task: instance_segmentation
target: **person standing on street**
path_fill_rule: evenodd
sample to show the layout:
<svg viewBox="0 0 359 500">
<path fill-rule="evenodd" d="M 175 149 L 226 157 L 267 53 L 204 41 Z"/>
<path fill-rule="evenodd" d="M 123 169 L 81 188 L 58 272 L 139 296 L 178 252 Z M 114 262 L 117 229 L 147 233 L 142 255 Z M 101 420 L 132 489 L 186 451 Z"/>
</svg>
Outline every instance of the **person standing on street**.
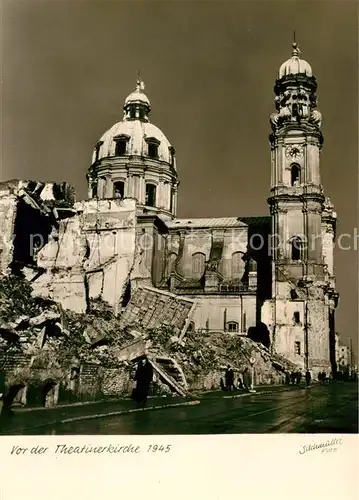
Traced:
<svg viewBox="0 0 359 500">
<path fill-rule="evenodd" d="M 238 375 L 238 388 L 240 389 L 244 389 L 244 385 L 243 376 L 240 372 Z"/>
<path fill-rule="evenodd" d="M 153 379 L 153 368 L 150 362 L 146 356 L 144 359 L 139 361 L 135 375 L 136 387 L 133 394 L 133 399 L 139 404 L 145 405 L 147 401 L 150 385 Z"/>
<path fill-rule="evenodd" d="M 311 381 L 311 374 L 309 370 L 307 370 L 305 376 L 305 378 L 307 386 L 309 386 Z"/>
<path fill-rule="evenodd" d="M 232 368 L 228 364 L 225 374 L 225 379 L 226 387 L 227 391 L 234 389 L 234 372 Z"/>
</svg>

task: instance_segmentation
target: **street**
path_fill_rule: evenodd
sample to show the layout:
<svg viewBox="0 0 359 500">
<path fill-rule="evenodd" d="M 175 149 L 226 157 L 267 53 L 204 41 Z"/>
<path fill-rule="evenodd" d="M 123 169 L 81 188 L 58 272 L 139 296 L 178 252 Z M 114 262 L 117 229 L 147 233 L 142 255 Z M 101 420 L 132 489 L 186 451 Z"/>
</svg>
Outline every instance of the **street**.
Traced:
<svg viewBox="0 0 359 500">
<path fill-rule="evenodd" d="M 51 425 L 26 434 L 68 435 L 72 434 L 105 434 L 109 435 L 164 434 L 279 433 L 358 433 L 358 404 L 357 383 L 334 383 L 330 385 L 316 385 L 310 388 L 286 389 L 269 393 L 270 388 L 263 387 L 256 394 L 233 398 L 225 393 L 221 395 L 205 395 L 200 398 L 200 403 L 188 406 L 136 412 L 127 414 Z"/>
</svg>

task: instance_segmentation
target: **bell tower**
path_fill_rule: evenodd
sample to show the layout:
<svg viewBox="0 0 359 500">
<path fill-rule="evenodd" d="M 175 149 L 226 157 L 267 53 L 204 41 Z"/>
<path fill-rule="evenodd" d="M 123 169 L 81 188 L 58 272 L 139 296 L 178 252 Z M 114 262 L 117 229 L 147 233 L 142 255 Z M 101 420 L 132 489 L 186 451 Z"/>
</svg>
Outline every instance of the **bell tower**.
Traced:
<svg viewBox="0 0 359 500">
<path fill-rule="evenodd" d="M 317 108 L 317 83 L 309 63 L 299 57 L 300 51 L 295 40 L 292 46 L 292 57 L 281 65 L 274 88 L 276 112 L 270 116 L 272 131 L 270 135 L 271 155 L 271 183 L 269 203 L 272 220 L 272 347 L 313 375 L 322 368 L 327 374 L 330 370 L 329 307 L 334 308 L 334 278 L 332 266 L 335 225 L 335 212 L 331 210 L 328 218 L 326 208 L 330 202 L 326 200 L 320 178 L 319 158 L 323 143 L 321 128 L 321 114 Z"/>
<path fill-rule="evenodd" d="M 278 270 L 285 270 L 286 274 L 295 279 L 322 277 L 324 272 L 322 259 L 321 218 L 323 204 L 325 199 L 320 181 L 319 160 L 323 139 L 321 131 L 321 115 L 317 108 L 316 88 L 317 84 L 310 66 L 306 61 L 299 59 L 299 48 L 293 43 L 292 58 L 282 65 L 274 88 L 276 111 L 271 117 L 272 132 L 270 136 L 271 150 L 271 194 L 269 201 L 273 222 L 275 261 Z"/>
</svg>

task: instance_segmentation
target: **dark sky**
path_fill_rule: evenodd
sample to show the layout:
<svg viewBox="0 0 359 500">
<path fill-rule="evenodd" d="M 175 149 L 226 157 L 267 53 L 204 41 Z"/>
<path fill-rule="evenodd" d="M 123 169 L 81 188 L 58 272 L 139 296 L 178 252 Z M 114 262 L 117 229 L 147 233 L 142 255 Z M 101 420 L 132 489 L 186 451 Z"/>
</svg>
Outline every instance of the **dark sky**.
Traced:
<svg viewBox="0 0 359 500">
<path fill-rule="evenodd" d="M 269 116 L 274 110 L 273 87 L 280 64 L 291 56 L 292 31 L 296 30 L 303 57 L 310 62 L 318 82 L 319 109 L 323 112 L 324 149 L 321 158 L 322 182 L 338 213 L 338 233 L 351 233 L 351 250 L 336 251 L 337 286 L 341 296 L 337 316 L 337 329 L 345 341 L 350 336 L 358 340 L 357 253 L 354 248 L 354 228 L 358 227 L 357 112 L 358 105 L 357 2 L 342 1 L 196 1 L 12 0 L 2 0 L 2 152 L 0 179 L 18 178 L 67 181 L 75 185 L 79 199 L 86 195 L 85 175 L 90 163 L 93 146 L 105 130 L 122 118 L 122 103 L 135 84 L 137 69 L 141 71 L 152 106 L 151 120 L 162 129 L 176 149 L 180 180 L 179 217 L 267 215 L 270 176 L 269 133 Z"/>
</svg>

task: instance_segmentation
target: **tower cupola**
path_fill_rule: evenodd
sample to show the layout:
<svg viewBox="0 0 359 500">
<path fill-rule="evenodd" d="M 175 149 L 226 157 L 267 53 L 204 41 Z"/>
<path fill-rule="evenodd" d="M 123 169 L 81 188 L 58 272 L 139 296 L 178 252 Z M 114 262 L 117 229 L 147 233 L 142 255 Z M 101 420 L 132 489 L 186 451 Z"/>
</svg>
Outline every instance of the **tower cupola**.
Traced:
<svg viewBox="0 0 359 500">
<path fill-rule="evenodd" d="M 312 69 L 309 63 L 303 59 L 299 58 L 300 51 L 299 47 L 296 42 L 293 42 L 292 47 L 292 57 L 286 61 L 280 66 L 279 73 L 279 77 L 280 79 L 286 75 L 303 74 L 310 77 L 312 76 Z"/>
<path fill-rule="evenodd" d="M 133 120 L 138 119 L 142 121 L 148 121 L 148 116 L 150 112 L 151 108 L 149 99 L 144 92 L 145 88 L 144 82 L 138 77 L 135 91 L 128 95 L 125 100 L 124 107 L 124 120 Z"/>
<path fill-rule="evenodd" d="M 292 57 L 286 61 L 280 66 L 279 73 L 279 77 L 276 81 L 274 88 L 275 95 L 275 104 L 277 112 L 272 114 L 270 120 L 272 128 L 275 131 L 291 123 L 301 123 L 316 127 L 319 133 L 321 125 L 321 114 L 317 108 L 317 98 L 316 93 L 317 87 L 317 83 L 309 63 L 299 57 L 300 51 L 298 44 L 294 41 L 292 45 Z"/>
</svg>

